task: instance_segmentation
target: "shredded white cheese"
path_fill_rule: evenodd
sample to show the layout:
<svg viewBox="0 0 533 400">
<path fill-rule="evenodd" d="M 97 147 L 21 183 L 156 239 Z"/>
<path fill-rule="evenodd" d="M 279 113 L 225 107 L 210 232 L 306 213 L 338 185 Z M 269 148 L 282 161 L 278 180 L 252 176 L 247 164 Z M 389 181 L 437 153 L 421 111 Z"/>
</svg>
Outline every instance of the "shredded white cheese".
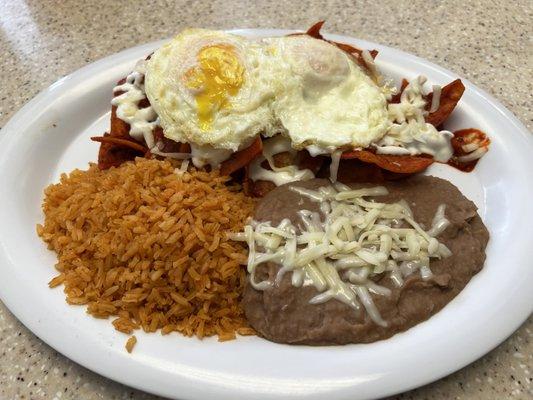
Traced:
<svg viewBox="0 0 533 400">
<path fill-rule="evenodd" d="M 464 163 L 474 161 L 480 158 L 488 151 L 488 147 L 480 147 L 466 155 L 457 157 L 457 161 Z"/>
<path fill-rule="evenodd" d="M 175 173 L 180 176 L 187 172 L 189 165 L 189 159 L 184 159 L 181 164 L 180 167 L 176 168 L 175 169 Z"/>
<path fill-rule="evenodd" d="M 442 90 L 441 86 L 437 85 L 433 85 L 433 90 L 431 106 L 430 105 L 429 113 L 433 113 L 438 110 L 439 106 L 440 106 L 441 90 Z"/>
<path fill-rule="evenodd" d="M 453 150 L 451 143 L 452 133 L 445 130 L 439 131 L 432 125 L 425 122 L 425 118 L 428 114 L 423 87 L 426 80 L 424 76 L 420 76 L 410 82 L 401 94 L 400 103 L 392 103 L 388 105 L 389 114 L 392 124 L 390 130 L 375 146 L 377 154 L 408 155 L 426 154 L 431 155 L 439 162 L 446 162 L 453 156 Z M 440 86 L 433 86 L 434 90 L 431 107 L 437 109 L 440 101 Z"/>
<path fill-rule="evenodd" d="M 362 58 L 365 64 L 377 85 L 382 85 L 383 82 L 383 78 L 376 66 L 375 62 L 372 56 L 369 51 L 365 49 L 365 50 L 362 51 Z"/>
<path fill-rule="evenodd" d="M 337 150 L 331 154 L 330 174 L 330 178 L 331 182 L 335 183 L 337 181 L 338 169 L 339 168 L 340 160 L 342 152 L 341 150 Z"/>
<path fill-rule="evenodd" d="M 447 257 L 451 255 L 450 250 L 435 238 L 450 224 L 445 215 L 445 205 L 439 205 L 430 229 L 426 232 L 412 217 L 412 212 L 405 201 L 394 203 L 380 203 L 364 198 L 370 196 L 379 196 L 388 194 L 386 187 L 366 188 L 355 190 L 337 182 L 335 185 L 312 190 L 291 186 L 292 190 L 320 204 L 320 213 L 303 210 L 299 211 L 300 223 L 295 226 L 286 218 L 276 227 L 269 222 L 252 221 L 245 227 L 244 232 L 231 235 L 231 239 L 247 242 L 249 253 L 247 265 L 251 283 L 256 290 L 265 290 L 280 283 L 284 273 L 293 272 L 292 281 L 294 286 L 313 285 L 319 293 L 310 300 L 314 305 L 334 298 L 356 309 L 362 304 L 368 314 L 377 325 L 386 326 L 386 322 L 381 317 L 372 299 L 372 295 L 390 296 L 390 290 L 375 283 L 372 278 L 385 272 L 399 288 L 408 276 L 418 272 L 423 279 L 431 279 L 430 259 Z M 268 261 L 279 263 L 281 267 L 274 282 L 270 281 L 257 282 L 255 274 L 257 266 Z"/>
</svg>

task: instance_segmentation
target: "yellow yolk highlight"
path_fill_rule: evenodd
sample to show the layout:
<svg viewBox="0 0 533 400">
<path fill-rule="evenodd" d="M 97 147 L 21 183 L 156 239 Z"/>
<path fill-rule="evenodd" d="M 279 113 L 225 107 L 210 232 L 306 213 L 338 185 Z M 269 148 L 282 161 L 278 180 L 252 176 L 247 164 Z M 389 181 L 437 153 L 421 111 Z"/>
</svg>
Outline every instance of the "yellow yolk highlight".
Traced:
<svg viewBox="0 0 533 400">
<path fill-rule="evenodd" d="M 213 120 L 214 113 L 219 110 L 230 107 L 229 96 L 235 96 L 238 92 L 244 82 L 244 68 L 239 59 L 233 47 L 229 45 L 214 45 L 202 48 L 197 55 L 198 65 L 188 70 L 185 75 L 185 83 L 188 88 L 198 90 L 196 95 L 197 113 L 200 128 L 204 131 L 208 131 L 211 127 Z"/>
</svg>

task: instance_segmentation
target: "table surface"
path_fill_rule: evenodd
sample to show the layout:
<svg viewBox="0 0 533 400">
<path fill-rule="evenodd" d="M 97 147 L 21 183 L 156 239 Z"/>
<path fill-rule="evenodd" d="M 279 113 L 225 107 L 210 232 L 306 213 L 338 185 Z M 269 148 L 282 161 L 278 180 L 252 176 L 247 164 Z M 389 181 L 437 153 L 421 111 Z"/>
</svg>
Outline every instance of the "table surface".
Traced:
<svg viewBox="0 0 533 400">
<path fill-rule="evenodd" d="M 156 1 L 130 2 L 97 0 L 82 2 L 73 1 L 9 0 L 0 2 L 0 88 L 0 127 L 26 102 L 59 78 L 95 60 L 139 44 L 169 37 L 186 27 L 195 26 L 219 29 L 240 28 L 304 28 L 321 19 L 327 20 L 325 31 L 353 36 L 401 49 L 429 60 L 451 70 L 492 94 L 514 113 L 531 131 L 533 81 L 531 73 L 533 52 L 533 2 L 527 0 L 511 2 L 466 1 L 351 1 L 247 1 L 225 0 L 199 1 Z M 0 302 L 0 399 L 156 399 L 150 395 L 124 386 L 97 375 L 74 363 L 50 348 L 30 332 Z M 396 399 L 476 399 L 531 398 L 533 391 L 531 371 L 533 367 L 533 318 L 530 318 L 521 328 L 499 347 L 469 366 L 437 382 L 393 398 Z"/>
</svg>

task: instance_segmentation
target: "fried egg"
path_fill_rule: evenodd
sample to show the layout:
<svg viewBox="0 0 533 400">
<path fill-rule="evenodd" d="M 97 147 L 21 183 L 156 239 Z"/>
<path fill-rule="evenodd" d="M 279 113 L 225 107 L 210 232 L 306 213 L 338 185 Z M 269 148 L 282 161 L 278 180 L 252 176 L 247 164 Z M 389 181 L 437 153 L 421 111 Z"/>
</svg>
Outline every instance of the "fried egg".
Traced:
<svg viewBox="0 0 533 400">
<path fill-rule="evenodd" d="M 366 73 L 352 57 L 334 45 L 322 40 L 318 40 L 305 35 L 300 35 L 266 40 L 279 62 L 285 66 L 283 81 L 283 88 L 272 103 L 274 115 L 280 122 L 295 148 L 300 148 L 311 145 L 326 149 L 367 147 L 373 142 L 380 139 L 386 133 L 390 126 L 388 115 L 386 97 L 382 90 Z"/>
<path fill-rule="evenodd" d="M 277 129 L 270 105 L 276 86 L 271 81 L 269 71 L 275 61 L 265 56 L 265 47 L 241 37 L 222 32 L 199 29 L 187 29 L 156 51 L 147 63 L 145 86 L 147 96 L 159 117 L 165 136 L 175 141 L 194 144 L 203 148 L 225 149 L 235 151 L 245 147 L 261 132 L 271 132 Z"/>
</svg>

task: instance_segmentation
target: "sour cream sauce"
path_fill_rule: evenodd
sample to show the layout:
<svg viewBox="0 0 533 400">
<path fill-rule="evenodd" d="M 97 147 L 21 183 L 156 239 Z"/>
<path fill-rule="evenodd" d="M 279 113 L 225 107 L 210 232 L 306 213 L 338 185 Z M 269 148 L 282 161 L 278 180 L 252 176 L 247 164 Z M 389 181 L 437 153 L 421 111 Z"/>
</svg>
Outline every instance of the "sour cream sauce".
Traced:
<svg viewBox="0 0 533 400">
<path fill-rule="evenodd" d="M 116 112 L 117 117 L 130 125 L 130 136 L 136 140 L 140 141 L 144 139 L 149 149 L 153 148 L 155 144 L 153 134 L 153 129 L 159 124 L 156 113 L 151 106 L 143 108 L 139 108 L 139 102 L 146 98 L 144 87 L 144 73 L 145 71 L 144 60 L 137 63 L 132 73 L 127 76 L 125 83 L 116 86 L 113 90 L 114 94 L 122 92 L 122 93 L 114 97 L 111 102 L 112 105 L 117 107 Z"/>
<path fill-rule="evenodd" d="M 254 181 L 260 180 L 273 182 L 277 186 L 292 182 L 309 180 L 315 177 L 313 172 L 308 169 L 300 169 L 295 165 L 279 168 L 275 166 L 273 155 L 287 152 L 294 153 L 295 151 L 291 146 L 290 140 L 281 135 L 276 136 L 263 142 L 263 154 L 250 164 L 249 176 Z M 266 160 L 272 170 L 264 169 L 261 164 Z"/>
</svg>

